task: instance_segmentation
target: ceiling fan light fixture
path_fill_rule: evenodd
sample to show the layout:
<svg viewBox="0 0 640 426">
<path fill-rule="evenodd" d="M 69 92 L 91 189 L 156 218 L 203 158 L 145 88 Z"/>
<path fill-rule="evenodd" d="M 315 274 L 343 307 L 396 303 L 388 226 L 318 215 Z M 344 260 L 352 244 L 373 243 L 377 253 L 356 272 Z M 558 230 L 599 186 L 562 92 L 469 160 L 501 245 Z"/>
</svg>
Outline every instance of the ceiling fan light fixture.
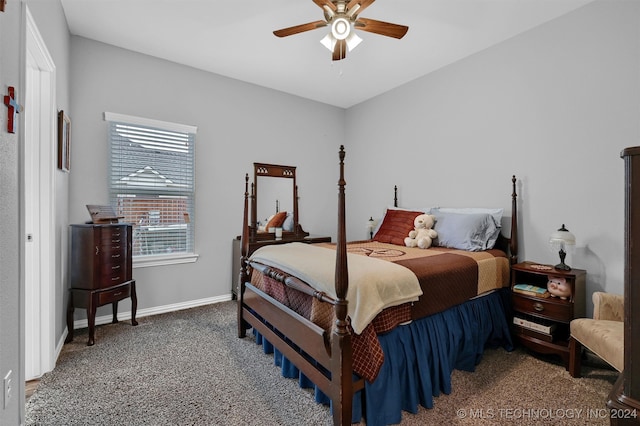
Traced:
<svg viewBox="0 0 640 426">
<path fill-rule="evenodd" d="M 350 52 L 358 46 L 362 40 L 355 32 L 351 32 L 351 34 L 347 37 L 346 41 L 349 52 Z"/>
<path fill-rule="evenodd" d="M 328 34 L 327 34 L 320 40 L 321 44 L 325 46 L 329 51 L 333 52 L 337 40 L 330 33 Z"/>
<path fill-rule="evenodd" d="M 335 15 L 334 11 L 328 6 L 326 5 L 324 5 L 323 8 L 328 18 L 333 18 Z"/>
<path fill-rule="evenodd" d="M 360 9 L 360 4 L 357 4 L 350 9 L 349 9 L 346 15 L 350 18 L 352 18 L 355 13 Z"/>
<path fill-rule="evenodd" d="M 331 27 L 331 33 L 335 39 L 339 40 L 343 40 L 347 38 L 352 32 L 352 27 L 351 23 L 345 17 L 340 17 L 333 20 Z"/>
<path fill-rule="evenodd" d="M 359 37 L 355 32 L 351 32 L 345 41 L 346 41 L 347 46 L 349 53 L 358 46 L 362 42 L 362 38 Z M 329 51 L 333 52 L 336 44 L 338 40 L 330 33 L 325 35 L 320 41 L 322 45 L 326 47 Z"/>
</svg>

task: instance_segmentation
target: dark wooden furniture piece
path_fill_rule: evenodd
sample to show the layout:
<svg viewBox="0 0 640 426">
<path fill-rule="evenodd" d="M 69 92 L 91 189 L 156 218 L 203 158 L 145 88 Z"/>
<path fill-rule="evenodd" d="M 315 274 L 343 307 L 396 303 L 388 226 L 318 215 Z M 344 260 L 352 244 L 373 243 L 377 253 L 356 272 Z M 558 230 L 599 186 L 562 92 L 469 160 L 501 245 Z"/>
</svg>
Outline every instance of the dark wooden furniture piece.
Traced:
<svg viewBox="0 0 640 426">
<path fill-rule="evenodd" d="M 73 316 L 74 308 L 82 308 L 87 310 L 89 334 L 88 342 L 89 346 L 94 344 L 95 318 L 97 307 L 111 303 L 113 312 L 113 323 L 117 323 L 117 305 L 120 300 L 131 297 L 131 322 L 134 326 L 138 324 L 136 320 L 137 299 L 135 286 L 135 282 L 132 278 L 132 226 L 128 224 L 117 224 L 78 224 L 70 226 L 71 240 L 70 273 L 70 297 L 67 314 L 68 335 L 65 343 L 73 341 Z"/>
<path fill-rule="evenodd" d="M 253 242 L 249 244 L 248 254 L 249 256 L 256 250 L 261 247 L 268 245 L 280 244 L 292 242 L 302 242 L 312 244 L 316 243 L 331 242 L 331 236 L 324 236 L 308 235 L 299 238 L 272 240 L 261 240 Z M 241 236 L 237 236 L 232 242 L 232 299 L 236 299 L 238 292 L 240 279 L 241 257 Z"/>
<path fill-rule="evenodd" d="M 538 332 L 529 328 L 516 325 L 513 326 L 514 333 L 522 344 L 533 351 L 546 354 L 555 354 L 560 356 L 564 362 L 567 369 L 569 364 L 569 325 L 572 319 L 585 316 L 585 299 L 586 271 L 579 269 L 572 269 L 568 271 L 556 269 L 552 266 L 527 261 L 513 265 L 511 281 L 512 287 L 516 284 L 529 284 L 539 287 L 546 288 L 550 277 L 564 278 L 571 289 L 571 297 L 564 299 L 552 296 L 545 298 L 512 292 L 512 297 L 514 313 L 517 317 L 526 319 L 537 324 L 548 325 L 554 327 L 551 333 Z"/>
<path fill-rule="evenodd" d="M 624 279 L 624 368 L 609 395 L 607 406 L 610 410 L 610 425 L 619 425 L 640 424 L 640 340 L 637 335 L 640 331 L 640 314 L 635 311 L 640 305 L 640 271 L 638 267 L 640 263 L 640 250 L 637 245 L 640 240 L 640 147 L 630 147 L 623 150 L 621 154 L 625 165 L 625 253 L 624 262 L 625 268 Z"/>
<path fill-rule="evenodd" d="M 245 337 L 248 328 L 252 327 L 260 333 L 324 393 L 331 399 L 334 425 L 350 425 L 352 418 L 352 404 L 355 393 L 365 388 L 364 379 L 353 375 L 353 364 L 352 337 L 347 316 L 348 301 L 346 299 L 349 284 L 348 279 L 345 210 L 344 148 L 341 145 L 339 154 L 340 162 L 340 176 L 338 182 L 338 226 L 336 252 L 335 281 L 336 298 L 314 290 L 297 278 L 289 278 L 276 274 L 269 276 L 324 303 L 330 304 L 334 311 L 336 320 L 331 331 L 327 332 L 321 327 L 308 320 L 251 285 L 249 276 L 252 265 L 248 258 L 251 240 L 249 221 L 249 190 L 247 176 L 245 187 L 243 230 L 241 246 L 242 255 L 240 285 L 238 296 L 238 337 Z M 511 234 L 513 238 L 508 239 L 513 260 L 518 253 L 515 244 L 517 232 L 517 213 L 514 176 L 513 183 Z"/>
</svg>

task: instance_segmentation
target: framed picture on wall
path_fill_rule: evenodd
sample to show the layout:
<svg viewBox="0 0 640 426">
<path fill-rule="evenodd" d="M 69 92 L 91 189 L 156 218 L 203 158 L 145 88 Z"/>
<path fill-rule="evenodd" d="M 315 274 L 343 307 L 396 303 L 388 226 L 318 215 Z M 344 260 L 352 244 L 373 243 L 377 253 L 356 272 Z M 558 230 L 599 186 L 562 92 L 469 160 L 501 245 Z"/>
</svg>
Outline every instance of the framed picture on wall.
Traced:
<svg viewBox="0 0 640 426">
<path fill-rule="evenodd" d="M 70 169 L 70 120 L 68 116 L 67 116 L 62 109 L 58 114 L 58 168 L 68 173 Z"/>
</svg>

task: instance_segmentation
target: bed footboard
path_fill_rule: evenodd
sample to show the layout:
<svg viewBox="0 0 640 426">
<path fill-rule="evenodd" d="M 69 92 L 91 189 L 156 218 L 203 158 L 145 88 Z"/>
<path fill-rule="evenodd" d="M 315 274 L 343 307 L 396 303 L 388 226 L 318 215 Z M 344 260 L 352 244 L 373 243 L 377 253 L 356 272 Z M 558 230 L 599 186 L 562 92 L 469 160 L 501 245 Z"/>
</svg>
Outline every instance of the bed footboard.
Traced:
<svg viewBox="0 0 640 426">
<path fill-rule="evenodd" d="M 336 393 L 335 384 L 332 382 L 334 360 L 332 356 L 333 350 L 329 333 L 276 300 L 248 282 L 245 288 L 243 318 L 286 357 L 319 388 L 326 394 L 333 398 Z M 349 379 L 352 383 L 352 394 L 365 387 L 363 380 L 353 381 L 350 375 Z M 351 410 L 349 405 L 349 423 Z M 325 371 L 331 372 L 328 376 Z"/>
</svg>

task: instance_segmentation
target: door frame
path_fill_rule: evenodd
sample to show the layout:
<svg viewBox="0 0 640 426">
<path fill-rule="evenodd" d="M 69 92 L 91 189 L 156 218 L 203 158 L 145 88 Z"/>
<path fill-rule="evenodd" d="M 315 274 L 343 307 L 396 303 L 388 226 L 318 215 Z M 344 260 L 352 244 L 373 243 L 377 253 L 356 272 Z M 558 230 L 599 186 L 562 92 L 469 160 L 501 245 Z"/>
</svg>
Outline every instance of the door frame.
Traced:
<svg viewBox="0 0 640 426">
<path fill-rule="evenodd" d="M 31 194 L 26 194 L 25 190 L 20 191 L 21 245 L 21 285 L 24 290 L 23 322 L 25 335 L 23 339 L 24 344 L 25 380 L 36 378 L 54 368 L 56 355 L 55 332 L 56 325 L 55 310 L 56 295 L 55 252 L 55 166 L 57 141 L 56 76 L 54 63 L 27 5 L 23 3 L 22 15 L 24 32 L 22 67 L 23 100 L 36 101 L 23 110 L 20 122 L 21 146 L 20 176 L 21 186 L 24 190 L 26 177 L 29 172 L 26 161 L 29 156 L 27 149 L 37 149 L 39 158 L 39 172 L 34 183 L 38 189 Z M 35 248 L 39 255 L 39 268 L 31 282 L 25 281 L 25 271 L 29 268 L 33 268 L 26 256 L 28 244 L 38 244 Z M 31 93 L 28 76 L 28 67 L 35 65 L 38 81 L 38 93 Z M 27 197 L 37 197 L 39 207 L 37 212 L 26 212 L 25 204 Z M 26 214 L 35 214 L 34 230 L 27 230 L 25 224 Z M 40 126 L 27 130 L 32 120 L 37 120 Z M 35 319 L 30 327 L 26 327 L 27 317 Z M 33 234 L 33 242 L 27 242 L 27 234 Z M 32 343 L 34 347 L 26 348 L 27 339 Z"/>
</svg>

